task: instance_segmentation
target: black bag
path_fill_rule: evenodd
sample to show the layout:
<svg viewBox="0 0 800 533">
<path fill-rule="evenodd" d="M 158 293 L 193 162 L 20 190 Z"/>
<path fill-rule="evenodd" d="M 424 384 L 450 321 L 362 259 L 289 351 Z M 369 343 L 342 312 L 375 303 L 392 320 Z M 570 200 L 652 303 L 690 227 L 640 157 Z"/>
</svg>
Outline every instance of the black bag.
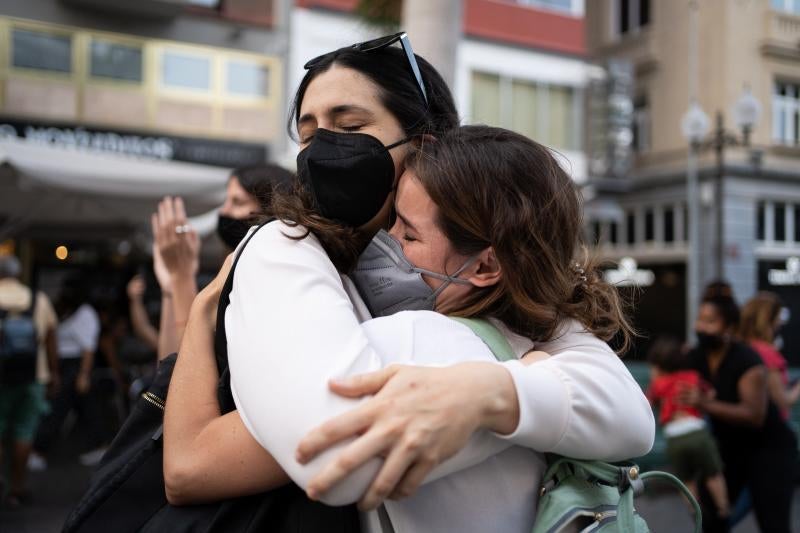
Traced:
<svg viewBox="0 0 800 533">
<path fill-rule="evenodd" d="M 67 519 L 63 529 L 63 533 L 125 533 L 129 532 L 162 533 L 201 532 L 205 533 L 240 532 L 310 533 L 317 532 L 347 533 L 360 531 L 359 518 L 355 506 L 331 507 L 309 500 L 300 488 L 292 484 L 262 494 L 226 500 L 218 503 L 176 507 L 167 502 L 164 485 L 163 468 L 162 428 L 164 404 L 177 353 L 161 361 L 153 384 L 141 397 L 106 453 L 91 480 L 89 489 Z M 223 288 L 218 306 L 215 353 L 220 374 L 218 390 L 221 412 L 226 413 L 236 409 L 231 394 L 227 360 L 227 346 L 224 317 L 233 283 L 233 276 L 240 253 L 235 260 Z"/>
<path fill-rule="evenodd" d="M 26 311 L 16 312 L 0 309 L 0 385 L 22 385 L 34 383 L 36 379 L 36 370 L 38 351 L 38 340 L 34 317 L 34 313 L 37 296 L 36 291 L 31 289 L 31 305 Z"/>
</svg>

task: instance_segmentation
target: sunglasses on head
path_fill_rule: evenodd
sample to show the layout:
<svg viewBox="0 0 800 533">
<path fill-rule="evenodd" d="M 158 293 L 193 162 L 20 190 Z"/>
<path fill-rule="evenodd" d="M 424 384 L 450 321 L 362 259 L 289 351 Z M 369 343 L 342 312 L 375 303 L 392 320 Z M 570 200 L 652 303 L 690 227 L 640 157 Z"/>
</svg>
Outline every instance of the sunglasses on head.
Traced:
<svg viewBox="0 0 800 533">
<path fill-rule="evenodd" d="M 390 46 L 399 41 L 403 50 L 414 77 L 423 100 L 426 106 L 428 105 L 427 95 L 420 71 L 409 39 L 405 31 L 394 34 L 359 43 L 353 44 L 350 48 L 356 51 L 367 53 L 381 50 Z M 318 65 L 322 60 L 335 53 L 336 51 L 323 54 L 310 60 L 304 65 L 304 69 L 309 70 Z"/>
</svg>

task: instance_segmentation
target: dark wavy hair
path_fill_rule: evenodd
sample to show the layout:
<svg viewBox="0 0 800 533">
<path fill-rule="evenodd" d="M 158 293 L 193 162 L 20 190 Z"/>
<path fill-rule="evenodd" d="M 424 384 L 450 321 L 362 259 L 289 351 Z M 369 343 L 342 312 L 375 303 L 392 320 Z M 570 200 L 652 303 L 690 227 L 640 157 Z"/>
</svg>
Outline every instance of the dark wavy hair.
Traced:
<svg viewBox="0 0 800 533">
<path fill-rule="evenodd" d="M 231 172 L 229 179 L 235 177 L 246 192 L 258 200 L 262 208 L 263 213 L 268 215 L 270 213 L 267 207 L 271 205 L 273 193 L 279 189 L 289 191 L 293 186 L 294 174 L 280 166 L 268 163 L 238 167 Z"/>
<path fill-rule="evenodd" d="M 615 287 L 604 281 L 597 260 L 589 255 L 583 241 L 582 206 L 578 189 L 548 148 L 519 134 L 500 128 L 485 126 L 465 126 L 449 132 L 435 142 L 425 144 L 406 162 L 437 207 L 437 224 L 459 254 L 471 256 L 491 246 L 502 269 L 502 278 L 497 285 L 473 290 L 452 314 L 469 317 L 484 316 L 497 318 L 517 333 L 536 341 L 547 341 L 555 337 L 563 320 L 571 318 L 581 323 L 587 330 L 603 340 L 620 339 L 620 352 L 627 350 L 635 333 L 625 314 L 622 301 Z"/>
<path fill-rule="evenodd" d="M 390 47 L 370 52 L 359 52 L 350 47 L 344 47 L 327 55 L 307 71 L 298 88 L 290 110 L 287 126 L 290 135 L 296 138 L 295 131 L 306 89 L 314 79 L 335 65 L 352 69 L 364 75 L 378 86 L 380 101 L 398 121 L 408 137 L 427 135 L 438 137 L 460 124 L 452 95 L 443 78 L 430 63 L 420 56 L 416 57 L 428 97 L 428 106 L 422 98 L 404 52 L 399 47 Z M 365 235 L 356 228 L 349 227 L 320 215 L 309 192 L 296 181 L 293 190 L 287 194 L 275 194 L 270 205 L 263 209 L 290 225 L 304 227 L 318 238 L 329 257 L 340 272 L 348 272 L 354 267 L 359 255 L 373 235 Z"/>
</svg>

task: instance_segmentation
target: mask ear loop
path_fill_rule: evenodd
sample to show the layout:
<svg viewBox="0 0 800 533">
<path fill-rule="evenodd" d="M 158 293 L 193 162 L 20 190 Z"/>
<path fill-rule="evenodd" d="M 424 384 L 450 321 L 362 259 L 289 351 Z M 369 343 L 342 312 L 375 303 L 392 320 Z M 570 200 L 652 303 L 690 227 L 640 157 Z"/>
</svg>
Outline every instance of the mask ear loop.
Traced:
<svg viewBox="0 0 800 533">
<path fill-rule="evenodd" d="M 414 271 L 418 273 L 427 275 L 445 282 L 433 291 L 431 297 L 434 301 L 443 290 L 452 283 L 463 285 L 473 285 L 470 281 L 456 277 L 474 263 L 479 258 L 479 254 L 476 255 L 468 259 L 454 274 L 450 275 L 442 274 L 430 271 L 425 269 L 414 267 Z"/>
</svg>

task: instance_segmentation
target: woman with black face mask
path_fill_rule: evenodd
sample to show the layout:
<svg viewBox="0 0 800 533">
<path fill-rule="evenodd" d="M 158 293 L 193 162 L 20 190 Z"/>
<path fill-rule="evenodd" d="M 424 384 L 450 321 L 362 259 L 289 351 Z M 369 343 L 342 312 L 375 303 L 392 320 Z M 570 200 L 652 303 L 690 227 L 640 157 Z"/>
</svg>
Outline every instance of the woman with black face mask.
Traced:
<svg viewBox="0 0 800 533">
<path fill-rule="evenodd" d="M 265 213 L 262 206 L 268 205 L 275 189 L 292 187 L 293 174 L 280 166 L 272 164 L 261 164 L 237 168 L 231 174 L 227 184 L 225 201 L 219 210 L 217 228 L 217 234 L 230 252 L 236 248 L 252 225 L 254 221 L 270 213 Z"/>
<path fill-rule="evenodd" d="M 197 293 L 196 278 L 199 266 L 200 242 L 199 237 L 189 223 L 181 197 L 164 197 L 152 217 L 154 271 L 162 293 L 161 321 L 158 332 L 158 354 L 160 359 L 178 350 L 192 302 Z M 260 164 L 235 168 L 228 179 L 224 203 L 219 210 L 216 232 L 229 253 L 235 249 L 253 224 L 262 217 L 267 215 L 273 192 L 279 188 L 290 188 L 294 175 L 282 167 L 272 164 Z M 147 316 L 142 312 L 139 316 Z"/>
<path fill-rule="evenodd" d="M 682 401 L 704 411 L 710 418 L 725 468 L 724 472 L 731 501 L 736 501 L 743 488 L 749 486 L 752 496 L 753 506 L 760 529 L 765 532 L 786 533 L 790 532 L 790 517 L 793 486 L 793 472 L 797 451 L 797 442 L 792 432 L 781 419 L 779 412 L 767 396 L 766 373 L 761 359 L 751 348 L 737 340 L 734 335 L 739 321 L 739 309 L 732 297 L 717 294 L 707 296 L 701 304 L 696 323 L 697 345 L 690 354 L 692 365 L 714 388 L 713 394 L 704 394 L 697 390 L 686 390 Z M 725 532 L 731 530 L 727 519 L 720 518 L 713 510 L 713 505 L 709 500 L 704 502 L 704 532 Z"/>
</svg>

